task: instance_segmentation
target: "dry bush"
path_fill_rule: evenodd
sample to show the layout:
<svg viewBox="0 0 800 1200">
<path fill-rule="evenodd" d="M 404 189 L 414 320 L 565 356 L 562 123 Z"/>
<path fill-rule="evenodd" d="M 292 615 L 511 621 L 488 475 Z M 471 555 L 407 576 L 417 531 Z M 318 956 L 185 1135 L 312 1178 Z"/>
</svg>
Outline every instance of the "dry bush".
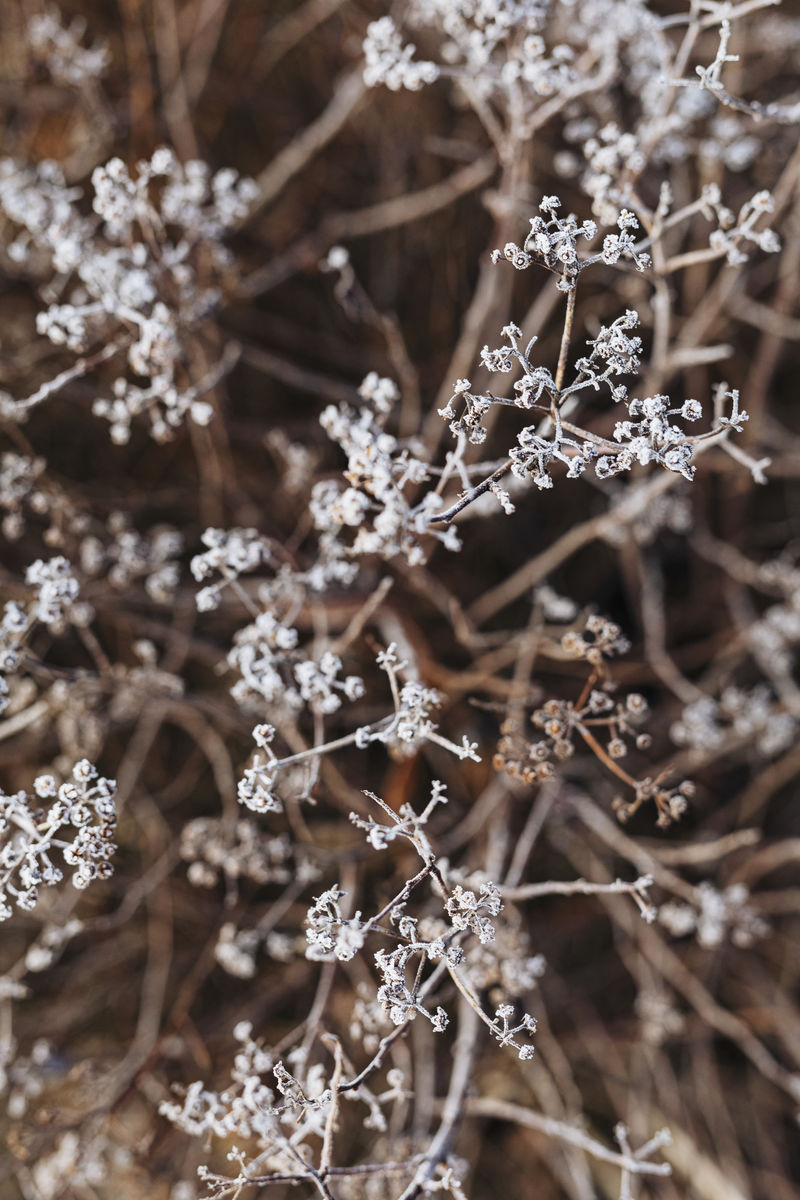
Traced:
<svg viewBox="0 0 800 1200">
<path fill-rule="evenodd" d="M 0 1058 L 6 1111 L 2 1198 L 321 1196 L 329 1200 L 411 1200 L 422 1195 L 711 1200 L 797 1198 L 800 1067 L 797 931 L 800 585 L 796 522 L 799 431 L 794 408 L 800 260 L 800 17 L 792 4 L 581 0 L 412 0 L 394 7 L 341 0 L 72 3 L 60 10 L 7 0 L 1 48 L 5 142 L 0 168 L 2 621 Z"/>
</svg>

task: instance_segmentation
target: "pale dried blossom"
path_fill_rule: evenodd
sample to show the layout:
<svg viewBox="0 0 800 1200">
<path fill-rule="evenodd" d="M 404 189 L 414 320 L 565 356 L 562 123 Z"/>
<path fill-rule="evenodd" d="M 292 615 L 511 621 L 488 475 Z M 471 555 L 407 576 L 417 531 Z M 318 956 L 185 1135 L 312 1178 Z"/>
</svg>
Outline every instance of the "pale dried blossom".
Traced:
<svg viewBox="0 0 800 1200">
<path fill-rule="evenodd" d="M 27 22 L 26 35 L 29 48 L 34 60 L 45 68 L 55 82 L 77 88 L 90 86 L 107 71 L 111 60 L 107 45 L 100 40 L 88 47 L 81 44 L 86 31 L 87 23 L 82 17 L 76 17 L 68 25 L 62 24 L 58 10 L 49 6 L 43 12 L 32 15 Z"/>
<path fill-rule="evenodd" d="M 41 888 L 58 884 L 65 876 L 59 860 L 72 869 L 71 881 L 76 888 L 85 889 L 93 880 L 108 878 L 112 872 L 111 858 L 116 847 L 114 843 L 116 816 L 114 797 L 116 786 L 115 781 L 99 777 L 94 766 L 85 759 L 74 765 L 71 779 L 59 785 L 52 775 L 41 775 L 35 780 L 33 797 L 22 790 L 12 795 L 0 795 L 0 920 L 12 916 L 14 905 L 26 912 L 36 906 Z"/>
<path fill-rule="evenodd" d="M 48 561 L 38 560 L 30 565 L 26 572 L 26 583 L 31 587 L 37 589 L 32 611 L 33 618 L 54 631 L 59 631 L 64 629 L 70 616 L 73 612 L 80 589 L 79 583 L 72 571 L 71 564 L 62 556 L 57 556 Z M 79 623 L 84 614 L 74 613 Z"/>
<path fill-rule="evenodd" d="M 401 555 L 413 566 L 424 562 L 433 539 L 440 541 L 450 550 L 457 550 L 461 542 L 452 526 L 444 531 L 432 527 L 439 509 L 439 500 L 433 492 L 424 492 L 421 499 L 412 504 L 405 492 L 429 480 L 427 466 L 383 427 L 396 391 L 377 377 L 368 376 L 361 393 L 368 402 L 359 413 L 345 405 L 327 407 L 319 419 L 328 436 L 339 444 L 349 460 L 344 476 L 347 487 L 333 480 L 326 480 L 314 486 L 309 506 L 317 529 L 334 535 L 348 556 L 376 555 L 386 560 Z M 355 536 L 346 536 L 355 529 Z"/>
<path fill-rule="evenodd" d="M 721 890 L 716 890 L 710 882 L 703 882 L 694 889 L 696 906 L 677 901 L 660 905 L 658 920 L 675 938 L 694 934 L 699 944 L 706 948 L 717 948 L 728 936 L 734 946 L 747 947 L 768 934 L 769 926 L 750 904 L 748 888 L 741 884 L 734 884 Z"/>
<path fill-rule="evenodd" d="M 497 887 L 489 881 L 481 885 L 478 894 L 457 884 L 447 900 L 445 908 L 455 930 L 468 930 L 475 934 L 481 943 L 491 942 L 494 938 L 495 931 L 490 918 L 498 915 L 503 907 Z"/>
<path fill-rule="evenodd" d="M 101 223 L 83 217 L 77 203 L 81 192 L 65 188 L 59 169 L 53 165 L 43 176 L 47 196 L 33 201 L 41 177 L 7 160 L 0 164 L 0 209 L 27 232 L 16 242 L 18 259 L 40 256 L 61 276 L 66 302 L 51 304 L 37 315 L 37 332 L 80 355 L 95 355 L 97 362 L 124 355 L 131 375 L 122 372 L 111 383 L 111 395 L 96 399 L 93 412 L 109 421 L 112 441 L 122 444 L 129 440 L 133 420 L 143 414 L 149 421 L 151 435 L 158 441 L 168 440 L 186 419 L 207 426 L 214 410 L 202 396 L 214 386 L 225 369 L 186 371 L 195 327 L 217 307 L 222 297 L 218 283 L 230 262 L 220 238 L 246 215 L 257 194 L 256 186 L 228 169 L 212 174 L 204 162 L 179 163 L 171 149 L 160 148 L 132 174 L 118 157 L 92 172 L 93 208 Z M 24 400 L 3 402 L 8 415 L 20 418 L 62 385 L 70 375 L 69 370 Z"/>
<path fill-rule="evenodd" d="M 181 858 L 189 864 L 187 874 L 189 879 L 195 886 L 212 887 L 222 878 L 230 880 L 250 880 L 257 884 L 287 884 L 298 874 L 308 877 L 313 874 L 309 866 L 296 861 L 295 849 L 286 835 L 273 836 L 266 833 L 248 818 L 238 818 L 232 830 L 220 818 L 200 817 L 185 825 L 181 835 Z"/>
<path fill-rule="evenodd" d="M 365 56 L 364 79 L 368 86 L 373 87 L 381 84 L 395 91 L 405 88 L 414 91 L 434 81 L 439 76 L 439 69 L 434 63 L 414 59 L 415 48 L 413 44 L 404 44 L 392 18 L 387 16 L 374 21 L 368 26 L 363 46 Z"/>
<path fill-rule="evenodd" d="M 258 948 L 259 940 L 256 930 L 236 929 L 235 923 L 227 922 L 221 928 L 214 952 L 215 959 L 226 973 L 238 979 L 251 979 L 256 973 L 255 956 Z"/>
<path fill-rule="evenodd" d="M 723 690 L 719 698 L 701 697 L 685 706 L 679 719 L 673 723 L 670 733 L 676 744 L 689 747 L 696 752 L 714 753 L 727 745 L 752 744 L 762 756 L 771 758 L 786 750 L 796 741 L 797 718 L 782 707 L 766 685 L 758 685 L 749 691 L 731 686 Z"/>
<path fill-rule="evenodd" d="M 349 919 L 344 917 L 339 901 L 345 894 L 335 887 L 324 892 L 314 900 L 314 904 L 308 911 L 306 921 L 306 935 L 308 943 L 306 957 L 315 961 L 330 961 L 334 958 L 347 963 L 361 949 L 364 939 L 361 929 L 360 913 Z"/>
</svg>

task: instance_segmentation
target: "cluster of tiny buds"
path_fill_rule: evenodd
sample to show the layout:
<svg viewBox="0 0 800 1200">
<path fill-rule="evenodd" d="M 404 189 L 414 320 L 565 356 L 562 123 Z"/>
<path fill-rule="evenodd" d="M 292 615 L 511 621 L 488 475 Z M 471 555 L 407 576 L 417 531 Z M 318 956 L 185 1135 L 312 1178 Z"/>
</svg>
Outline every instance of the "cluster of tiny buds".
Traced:
<svg viewBox="0 0 800 1200">
<path fill-rule="evenodd" d="M 638 250 L 631 231 L 638 228 L 638 221 L 633 213 L 624 208 L 616 217 L 618 232 L 605 235 L 600 254 L 581 258 L 577 248 L 577 238 L 591 241 L 597 235 L 597 224 L 589 219 L 579 224 L 576 217 L 570 213 L 565 219 L 556 215 L 562 203 L 557 196 L 545 196 L 538 207 L 544 216 L 537 215 L 530 220 L 530 231 L 521 247 L 509 241 L 501 251 L 493 250 L 492 261 L 496 263 L 506 259 L 518 270 L 524 270 L 536 262 L 560 276 L 559 290 L 569 291 L 574 288 L 579 274 L 586 267 L 600 261 L 608 265 L 615 265 L 624 257 L 631 259 L 638 271 L 645 271 L 650 264 L 649 255 Z"/>
<path fill-rule="evenodd" d="M 517 779 L 528 785 L 546 781 L 554 776 L 555 769 L 549 758 L 546 748 L 543 754 L 539 751 L 538 745 L 531 745 L 523 735 L 516 720 L 508 717 L 500 727 L 500 736 L 492 761 L 495 770 L 504 772 L 512 779 Z"/>
<path fill-rule="evenodd" d="M 270 883 L 286 884 L 298 875 L 298 867 L 295 861 L 295 849 L 287 835 L 273 836 L 264 832 L 252 821 L 246 818 L 239 818 L 232 827 L 221 818 L 201 817 L 191 821 L 184 827 L 181 837 L 181 858 L 189 864 L 187 874 L 190 882 L 195 886 L 212 887 L 223 877 L 227 880 L 250 880 L 259 885 Z"/>
<path fill-rule="evenodd" d="M 604 658 L 627 653 L 631 644 L 623 634 L 621 628 L 615 623 L 597 614 L 590 614 L 586 619 L 582 634 L 576 630 L 569 631 L 563 635 L 561 642 L 563 650 L 571 657 L 582 659 L 595 667 L 600 667 Z"/>
<path fill-rule="evenodd" d="M 769 933 L 768 923 L 751 907 L 749 891 L 743 884 L 734 884 L 721 890 L 716 890 L 710 882 L 704 880 L 694 890 L 695 904 L 672 901 L 661 906 L 658 915 L 659 922 L 676 938 L 694 934 L 699 944 L 706 948 L 715 948 L 722 944 L 727 933 L 734 945 L 746 948 Z"/>
<path fill-rule="evenodd" d="M 97 79 L 105 73 L 111 63 L 111 56 L 106 43 L 98 41 L 88 48 L 81 45 L 87 26 L 84 17 L 76 17 L 69 25 L 63 25 L 58 9 L 48 8 L 30 16 L 26 28 L 27 42 L 34 60 L 48 72 L 55 83 L 74 88 L 85 88 L 94 86 Z"/>
<path fill-rule="evenodd" d="M 501 1046 L 510 1046 L 516 1049 L 520 1060 L 527 1061 L 534 1057 L 534 1047 L 528 1043 L 518 1041 L 518 1034 L 524 1034 L 531 1036 L 536 1032 L 537 1022 L 535 1018 L 525 1012 L 516 1024 L 512 1024 L 515 1014 L 515 1009 L 514 1005 L 506 1003 L 498 1006 L 495 1012 L 495 1019 L 491 1025 L 492 1033 Z"/>
<path fill-rule="evenodd" d="M 27 605 L 11 600 L 4 605 L 0 619 L 0 713 L 7 708 L 9 701 L 9 688 L 5 676 L 18 670 L 23 660 L 23 647 L 28 636 L 39 622 L 52 633 L 63 633 L 69 624 L 84 628 L 90 624 L 94 613 L 91 606 L 78 600 L 79 583 L 68 560 L 61 555 L 48 560 L 37 560 L 27 568 L 25 581 L 33 593 Z"/>
<path fill-rule="evenodd" d="M 411 44 L 404 44 L 392 18 L 386 15 L 368 25 L 363 45 L 365 57 L 364 80 L 368 87 L 373 87 L 382 84 L 395 92 L 403 88 L 414 91 L 435 80 L 439 74 L 439 69 L 434 62 L 414 60 L 415 46 Z"/>
<path fill-rule="evenodd" d="M 686 780 L 671 788 L 664 786 L 660 778 L 653 779 L 648 777 L 635 782 L 635 794 L 633 800 L 627 801 L 619 796 L 615 796 L 612 802 L 612 808 L 621 822 L 625 823 L 636 813 L 643 803 L 651 801 L 655 804 L 657 812 L 656 825 L 664 830 L 681 818 L 687 810 L 689 800 L 694 797 L 696 790 L 695 785 L 692 781 Z"/>
<path fill-rule="evenodd" d="M 552 779 L 558 766 L 574 756 L 578 745 L 591 752 L 607 769 L 625 782 L 634 795 L 629 801 L 617 796 L 613 801 L 613 808 L 621 822 L 629 819 L 645 801 L 653 801 L 657 812 L 657 824 L 663 828 L 684 814 L 695 787 L 688 780 L 672 788 L 663 786 L 663 777 L 637 779 L 619 765 L 619 761 L 627 756 L 632 744 L 638 751 L 646 751 L 652 744 L 652 736 L 638 728 L 649 712 L 647 701 L 640 693 L 632 692 L 619 699 L 614 698 L 615 684 L 607 676 L 606 658 L 626 651 L 630 647 L 617 624 L 597 614 L 591 614 L 586 618 L 583 631 L 569 630 L 561 637 L 561 649 L 572 657 L 583 659 L 591 666 L 591 673 L 577 701 L 549 698 L 530 713 L 531 724 L 545 736 L 533 742 L 523 733 L 521 712 L 511 711 L 502 724 L 493 765 L 513 778 L 530 785 Z M 557 606 L 556 611 L 562 619 L 574 614 Z"/>
<path fill-rule="evenodd" d="M 28 567 L 26 574 L 26 583 L 37 590 L 32 615 L 37 620 L 55 632 L 62 632 L 70 619 L 77 624 L 87 624 L 91 617 L 91 610 L 86 606 L 75 606 L 79 591 L 79 583 L 68 560 L 62 556 L 56 556 L 48 561 L 37 560 Z"/>
<path fill-rule="evenodd" d="M 54 852 L 59 851 L 65 863 L 73 868 L 72 884 L 82 890 L 95 879 L 108 878 L 112 872 L 110 858 L 116 848 L 113 841 L 116 821 L 114 781 L 99 777 L 96 769 L 87 759 L 74 765 L 71 779 L 59 785 L 51 774 L 36 777 L 33 797 L 23 791 L 10 795 L 0 794 L 0 920 L 12 915 L 12 904 L 27 911 L 36 906 L 41 886 L 53 886 L 63 880 L 63 873 L 53 860 Z M 65 832 L 70 829 L 72 840 L 65 840 Z"/>
<path fill-rule="evenodd" d="M 50 262 L 50 269 L 66 278 L 57 291 L 67 301 L 51 304 L 36 316 L 37 330 L 55 344 L 88 357 L 46 383 L 24 401 L 1 397 L 7 415 L 22 421 L 30 408 L 57 392 L 65 381 L 113 357 L 125 357 L 134 381 L 122 366 L 107 392 L 95 400 L 92 411 L 109 422 L 112 442 L 126 444 L 134 418 L 146 416 L 153 439 L 166 442 L 187 419 L 207 426 L 215 410 L 202 396 L 212 389 L 227 369 L 225 356 L 209 370 L 204 359 L 194 362 L 194 330 L 219 304 L 221 293 L 208 279 L 221 280 L 231 266 L 222 236 L 245 217 L 258 195 L 257 185 L 228 169 L 213 173 L 203 161 L 180 163 L 171 148 L 160 147 L 132 173 L 121 159 L 115 157 L 92 172 L 93 208 L 101 222 L 89 220 L 77 204 L 81 192 L 67 188 L 58 169 L 34 172 L 0 160 L 0 211 L 23 229 L 16 243 L 16 257 L 25 262 L 36 253 Z M 44 182 L 53 198 L 48 205 L 39 194 Z"/>
<path fill-rule="evenodd" d="M 580 735 L 593 750 L 597 745 L 591 728 L 602 727 L 609 734 L 604 753 L 612 760 L 622 759 L 629 752 L 625 737 L 632 736 L 637 749 L 646 750 L 652 743 L 651 735 L 643 732 L 636 733 L 634 727 L 646 716 L 648 709 L 645 699 L 638 693 L 628 694 L 623 702 L 615 702 L 606 691 L 594 688 L 580 707 L 567 700 L 550 699 L 531 713 L 531 723 L 545 734 L 545 739 L 531 743 L 523 735 L 517 718 L 509 717 L 501 724 L 501 734 L 493 761 L 495 768 L 528 784 L 551 779 L 555 771 L 554 763 L 563 762 L 575 755 L 575 736 Z"/>
</svg>

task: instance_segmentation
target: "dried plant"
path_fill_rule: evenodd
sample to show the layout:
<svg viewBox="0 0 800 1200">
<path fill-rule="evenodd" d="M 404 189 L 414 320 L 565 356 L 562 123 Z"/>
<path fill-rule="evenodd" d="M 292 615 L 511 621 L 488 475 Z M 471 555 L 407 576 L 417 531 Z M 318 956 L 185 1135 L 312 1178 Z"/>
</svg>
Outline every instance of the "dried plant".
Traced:
<svg viewBox="0 0 800 1200">
<path fill-rule="evenodd" d="M 789 802 L 798 775 L 800 582 L 794 520 L 798 436 L 791 387 L 800 320 L 793 310 L 800 259 L 799 19 L 770 0 L 688 0 L 673 13 L 645 0 L 411 0 L 402 6 L 314 0 L 251 7 L 187 0 L 108 8 L 85 0 L 79 11 L 17 6 L 1 50 L 6 146 L 0 165 L 1 432 L 0 799 L 0 1066 L 7 1146 L 0 1195 L 35 1200 L 146 1195 L 165 1200 L 305 1195 L 334 1200 L 482 1199 L 498 1190 L 558 1199 L 795 1196 L 800 1069 L 797 1041 L 797 825 Z"/>
</svg>

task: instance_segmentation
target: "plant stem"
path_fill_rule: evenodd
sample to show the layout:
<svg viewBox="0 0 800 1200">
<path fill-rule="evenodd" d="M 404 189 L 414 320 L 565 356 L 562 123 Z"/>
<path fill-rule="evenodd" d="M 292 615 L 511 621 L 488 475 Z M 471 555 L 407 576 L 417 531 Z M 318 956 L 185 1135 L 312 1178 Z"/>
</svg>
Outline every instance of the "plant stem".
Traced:
<svg viewBox="0 0 800 1200">
<path fill-rule="evenodd" d="M 562 388 L 574 318 L 577 285 L 575 283 L 567 294 L 567 306 L 555 381 L 557 391 L 560 392 Z"/>
</svg>

